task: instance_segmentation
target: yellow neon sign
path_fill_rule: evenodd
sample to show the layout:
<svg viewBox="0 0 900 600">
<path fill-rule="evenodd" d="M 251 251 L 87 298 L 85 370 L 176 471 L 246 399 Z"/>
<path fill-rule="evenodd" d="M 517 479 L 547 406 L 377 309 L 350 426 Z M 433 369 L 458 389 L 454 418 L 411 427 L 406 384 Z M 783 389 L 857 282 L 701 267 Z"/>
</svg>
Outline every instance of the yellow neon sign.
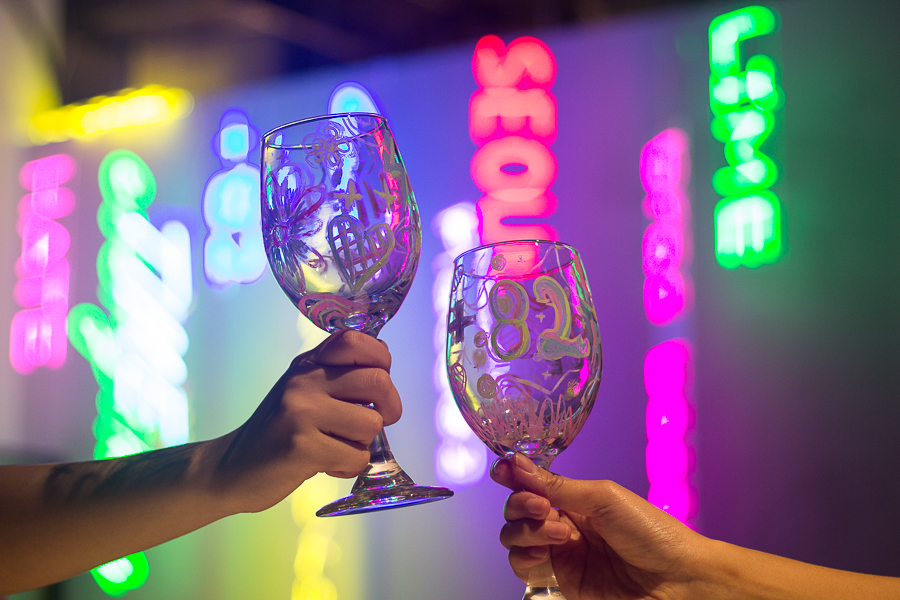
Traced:
<svg viewBox="0 0 900 600">
<path fill-rule="evenodd" d="M 29 134 L 33 144 L 40 145 L 99 134 L 127 127 L 146 125 L 187 116 L 193 108 L 193 97 L 187 90 L 152 85 L 136 90 L 125 90 L 114 96 L 101 96 L 82 104 L 71 104 L 40 113 L 33 118 L 29 128 Z"/>
</svg>

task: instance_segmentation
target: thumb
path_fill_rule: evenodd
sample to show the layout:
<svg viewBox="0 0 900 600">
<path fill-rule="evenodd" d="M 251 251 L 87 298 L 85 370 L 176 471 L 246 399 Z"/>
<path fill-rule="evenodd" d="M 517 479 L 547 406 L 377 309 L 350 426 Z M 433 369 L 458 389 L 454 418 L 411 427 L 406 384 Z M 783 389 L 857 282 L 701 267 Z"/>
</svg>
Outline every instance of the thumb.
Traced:
<svg viewBox="0 0 900 600">
<path fill-rule="evenodd" d="M 617 500 L 617 486 L 611 482 L 586 481 L 571 479 L 552 473 L 539 467 L 522 454 L 516 454 L 509 460 L 510 466 L 508 476 L 510 485 L 504 482 L 506 486 L 528 491 L 548 499 L 553 507 L 590 517 L 597 515 Z M 618 488 L 625 492 L 624 488 Z"/>
</svg>

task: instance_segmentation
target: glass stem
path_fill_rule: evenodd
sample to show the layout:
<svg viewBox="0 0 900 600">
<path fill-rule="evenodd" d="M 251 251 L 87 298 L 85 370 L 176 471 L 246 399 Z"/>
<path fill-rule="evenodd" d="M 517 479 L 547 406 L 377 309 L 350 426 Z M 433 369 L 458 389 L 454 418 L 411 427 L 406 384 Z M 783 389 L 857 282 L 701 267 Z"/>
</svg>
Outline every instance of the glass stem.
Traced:
<svg viewBox="0 0 900 600">
<path fill-rule="evenodd" d="M 548 555 L 548 560 L 532 567 L 528 570 L 527 586 L 522 600 L 543 599 L 566 600 L 561 591 L 552 566 L 552 562 Z M 548 470 L 556 455 L 541 454 L 528 456 L 534 463 L 541 468 Z"/>
<path fill-rule="evenodd" d="M 370 458 L 370 463 L 382 463 L 394 461 L 394 458 L 387 439 L 386 434 L 383 428 L 377 435 L 369 446 Z"/>
<path fill-rule="evenodd" d="M 352 489 L 353 494 L 362 491 L 401 486 L 415 486 L 414 480 L 406 474 L 394 458 L 383 428 L 369 446 L 370 456 L 370 462 L 364 471 L 359 476 Z"/>
</svg>

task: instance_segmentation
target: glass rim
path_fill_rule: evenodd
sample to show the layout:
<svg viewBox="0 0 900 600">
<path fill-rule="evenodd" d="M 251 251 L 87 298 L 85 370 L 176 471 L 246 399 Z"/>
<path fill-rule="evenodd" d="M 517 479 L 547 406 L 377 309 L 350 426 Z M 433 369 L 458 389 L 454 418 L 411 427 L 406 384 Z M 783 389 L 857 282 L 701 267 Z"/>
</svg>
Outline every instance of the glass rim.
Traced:
<svg viewBox="0 0 900 600">
<path fill-rule="evenodd" d="M 458 268 L 461 264 L 462 259 L 476 252 L 504 245 L 521 244 L 547 245 L 559 248 L 563 248 L 570 252 L 572 258 L 572 262 L 580 261 L 580 254 L 574 246 L 561 241 L 532 238 L 525 239 L 507 240 L 477 246 L 461 253 L 453 260 L 454 268 Z M 467 274 L 467 276 L 479 278 L 494 278 L 486 274 L 477 274 Z"/>
<path fill-rule="evenodd" d="M 268 138 L 274 134 L 293 127 L 319 121 L 349 117 L 353 118 L 362 117 L 366 117 L 373 118 L 380 122 L 379 126 L 383 124 L 387 124 L 387 119 L 382 115 L 374 113 L 358 112 L 346 112 L 344 113 L 335 113 L 308 117 L 295 121 L 280 125 L 267 132 L 261 137 L 262 147 L 266 148 L 283 149 L 301 149 L 307 147 L 301 144 L 297 145 L 279 145 L 270 143 Z M 370 133 L 371 132 L 365 132 L 343 139 L 356 139 Z"/>
</svg>

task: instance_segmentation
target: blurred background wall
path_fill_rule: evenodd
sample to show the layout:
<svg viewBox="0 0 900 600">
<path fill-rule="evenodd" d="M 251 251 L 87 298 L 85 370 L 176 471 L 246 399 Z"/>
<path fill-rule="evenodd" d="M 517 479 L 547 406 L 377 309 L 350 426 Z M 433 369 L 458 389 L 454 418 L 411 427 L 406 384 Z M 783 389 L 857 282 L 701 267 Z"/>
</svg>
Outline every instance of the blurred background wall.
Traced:
<svg viewBox="0 0 900 600">
<path fill-rule="evenodd" d="M 689 338 L 693 352 L 692 405 L 693 523 L 704 535 L 833 567 L 900 576 L 900 519 L 893 507 L 900 496 L 900 368 L 900 285 L 896 265 L 900 211 L 897 86 L 891 67 L 900 50 L 893 28 L 900 10 L 889 2 L 789 1 L 766 4 L 781 16 L 777 31 L 746 42 L 744 58 L 758 52 L 774 58 L 785 97 L 773 135 L 762 146 L 778 165 L 784 249 L 778 261 L 755 268 L 724 269 L 715 260 L 712 173 L 724 165 L 723 145 L 710 135 L 708 27 L 713 18 L 746 5 L 734 3 L 658 4 L 532 3 L 528 12 L 505 6 L 464 19 L 451 2 L 410 3 L 409 13 L 430 5 L 436 48 L 397 9 L 367 30 L 361 6 L 348 2 L 343 22 L 272 2 L 277 12 L 251 12 L 265 3 L 196 8 L 192 2 L 162 14 L 145 3 L 87 3 L 82 11 L 54 3 L 0 3 L 0 114 L 3 122 L 0 164 L 1 281 L 0 330 L 5 336 L 18 307 L 11 296 L 21 244 L 16 228 L 20 168 L 28 161 L 64 152 L 75 160 L 74 211 L 58 220 L 71 234 L 69 303 L 98 302 L 96 260 L 103 238 L 97 226 L 98 167 L 109 151 L 127 149 L 142 157 L 156 177 L 157 195 L 147 214 L 155 227 L 176 219 L 190 231 L 194 297 L 186 324 L 191 440 L 218 436 L 243 423 L 296 353 L 322 338 L 303 324 L 268 272 L 250 285 L 213 286 L 204 278 L 202 197 L 210 176 L 229 168 L 215 153 L 221 117 L 230 109 L 241 109 L 257 134 L 289 121 L 326 112 L 332 89 L 346 80 L 365 85 L 391 123 L 415 190 L 425 229 L 421 266 L 407 302 L 382 333 L 394 356 L 393 378 L 404 400 L 404 418 L 388 432 L 399 462 L 421 483 L 439 482 L 433 365 L 432 263 L 444 247 L 431 225 L 441 209 L 481 197 L 468 170 L 475 147 L 468 132 L 473 50 L 480 34 L 501 33 L 506 43 L 524 34 L 540 37 L 555 55 L 559 134 L 551 147 L 560 168 L 553 189 L 560 203 L 548 222 L 583 253 L 604 339 L 604 377 L 594 412 L 574 444 L 553 464 L 556 471 L 577 478 L 612 478 L 640 494 L 647 494 L 644 359 L 649 347 L 674 336 Z M 316 480 L 267 513 L 233 517 L 147 552 L 150 576 L 129 598 L 407 598 L 506 597 L 522 593 L 497 540 L 505 492 L 485 478 L 469 484 L 449 483 L 458 493 L 448 502 L 315 524 L 304 511 L 347 491 L 351 483 Z M 680 127 L 689 137 L 693 304 L 690 316 L 662 329 L 649 324 L 643 308 L 642 237 L 649 221 L 641 211 L 640 151 L 651 138 L 669 127 Z M 91 459 L 98 386 L 86 360 L 70 346 L 63 366 L 22 375 L 0 362 L 0 448 L 6 461 Z M 26 134 L 27 118 L 49 107 L 152 82 L 193 91 L 193 111 L 183 119 L 44 145 L 31 145 Z M 104 598 L 104 594 L 87 574 L 20 598 Z M 390 49 L 380 39 L 406 31 L 409 45 Z M 302 37 L 304 18 L 319 24 L 320 36 Z M 268 33 L 255 44 L 242 21 Z M 208 23 L 210 10 L 230 26 L 214 30 Z M 312 572 L 320 587 L 299 586 Z"/>
</svg>

